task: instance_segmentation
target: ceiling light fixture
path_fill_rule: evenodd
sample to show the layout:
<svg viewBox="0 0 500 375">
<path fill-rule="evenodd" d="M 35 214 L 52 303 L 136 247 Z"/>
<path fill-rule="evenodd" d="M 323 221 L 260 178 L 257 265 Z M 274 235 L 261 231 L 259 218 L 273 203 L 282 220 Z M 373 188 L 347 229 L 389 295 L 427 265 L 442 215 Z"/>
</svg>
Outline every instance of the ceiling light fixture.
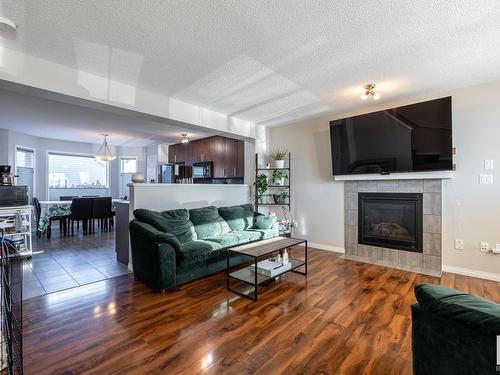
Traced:
<svg viewBox="0 0 500 375">
<path fill-rule="evenodd" d="M 181 143 L 185 144 L 189 143 L 189 140 L 186 133 L 181 133 Z"/>
<path fill-rule="evenodd" d="M 103 134 L 104 138 L 103 144 L 102 144 L 95 157 L 97 160 L 102 161 L 110 161 L 115 159 L 117 157 L 112 156 L 110 149 L 107 143 L 107 140 L 108 134 Z"/>
<path fill-rule="evenodd" d="M 2 30 L 14 32 L 17 30 L 17 25 L 11 20 L 4 17 L 0 16 L 0 30 Z"/>
<path fill-rule="evenodd" d="M 365 100 L 371 97 L 375 100 L 378 100 L 380 97 L 380 93 L 376 92 L 375 90 L 376 84 L 368 84 L 364 85 L 364 92 L 361 96 L 361 99 Z"/>
</svg>

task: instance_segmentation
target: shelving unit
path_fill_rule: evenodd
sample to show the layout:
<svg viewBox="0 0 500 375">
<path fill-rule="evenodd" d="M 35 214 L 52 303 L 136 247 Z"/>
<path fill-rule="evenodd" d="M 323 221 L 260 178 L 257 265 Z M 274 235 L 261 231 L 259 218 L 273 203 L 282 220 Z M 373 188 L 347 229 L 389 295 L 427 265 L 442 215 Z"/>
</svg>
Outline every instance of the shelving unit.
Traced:
<svg viewBox="0 0 500 375">
<path fill-rule="evenodd" d="M 279 191 L 288 190 L 288 197 L 285 203 L 281 204 L 277 203 L 263 203 L 259 202 L 259 198 L 258 193 L 256 187 L 255 190 L 254 203 L 256 211 L 259 212 L 259 207 L 287 207 L 289 212 L 291 212 L 291 154 L 289 151 L 288 156 L 288 160 L 285 161 L 285 165 L 288 165 L 284 168 L 259 168 L 259 163 L 258 154 L 255 155 L 255 180 L 256 182 L 260 172 L 271 172 L 267 176 L 270 182 L 272 178 L 271 176 L 273 171 L 283 171 L 287 174 L 288 178 L 288 184 L 284 185 L 275 185 L 269 184 L 267 188 L 276 189 L 281 189 L 275 191 Z M 281 235 L 291 236 L 291 230 L 288 232 L 280 232 Z"/>
<path fill-rule="evenodd" d="M 22 269 L 23 259 L 32 257 L 32 246 L 31 235 L 32 223 L 31 214 L 32 210 L 31 206 L 20 206 L 18 207 L 0 207 L 0 275 L 1 291 L 0 295 L 1 309 L 1 356 L 1 367 L 9 374 L 23 374 L 22 337 Z M 18 227 L 16 231 L 16 221 Z"/>
<path fill-rule="evenodd" d="M 24 257 L 31 258 L 32 254 L 32 206 L 26 205 L 27 206 L 9 207 L 0 207 L 0 237 L 7 239 L 7 240 L 17 236 L 23 236 L 23 246 L 17 249 L 20 255 Z M 15 217 L 20 213 L 22 220 L 22 224 L 23 230 L 19 231 L 15 231 Z"/>
</svg>

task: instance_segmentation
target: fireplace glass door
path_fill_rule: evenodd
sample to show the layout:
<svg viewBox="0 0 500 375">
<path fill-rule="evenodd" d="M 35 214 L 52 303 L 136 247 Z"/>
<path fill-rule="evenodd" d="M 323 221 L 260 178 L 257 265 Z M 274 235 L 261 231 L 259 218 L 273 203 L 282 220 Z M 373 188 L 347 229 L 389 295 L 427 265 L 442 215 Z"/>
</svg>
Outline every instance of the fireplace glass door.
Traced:
<svg viewBox="0 0 500 375">
<path fill-rule="evenodd" d="M 392 248 L 416 252 L 422 252 L 422 194 L 404 193 L 359 193 L 358 198 L 358 243 L 363 244 L 381 247 Z"/>
</svg>

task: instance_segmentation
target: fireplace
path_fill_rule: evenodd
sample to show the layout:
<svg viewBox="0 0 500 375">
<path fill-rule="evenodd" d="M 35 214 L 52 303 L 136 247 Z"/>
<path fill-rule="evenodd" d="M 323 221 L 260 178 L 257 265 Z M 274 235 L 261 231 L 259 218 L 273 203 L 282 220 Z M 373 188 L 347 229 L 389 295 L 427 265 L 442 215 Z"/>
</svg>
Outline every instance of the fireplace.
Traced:
<svg viewBox="0 0 500 375">
<path fill-rule="evenodd" d="M 372 246 L 404 250 L 414 252 L 422 253 L 422 228 L 423 224 L 422 207 L 422 193 L 360 193 L 358 195 L 358 243 Z"/>
</svg>

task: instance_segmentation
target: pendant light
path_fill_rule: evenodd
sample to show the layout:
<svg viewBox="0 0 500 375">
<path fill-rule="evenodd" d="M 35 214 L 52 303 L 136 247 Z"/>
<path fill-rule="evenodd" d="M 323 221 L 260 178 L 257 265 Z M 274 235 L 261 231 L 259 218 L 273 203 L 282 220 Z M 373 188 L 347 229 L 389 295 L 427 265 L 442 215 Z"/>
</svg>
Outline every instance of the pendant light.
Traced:
<svg viewBox="0 0 500 375">
<path fill-rule="evenodd" d="M 112 156 L 110 149 L 107 143 L 107 140 L 108 134 L 103 134 L 104 138 L 103 144 L 102 144 L 95 157 L 97 160 L 102 161 L 110 161 L 115 159 L 117 157 Z"/>
</svg>

